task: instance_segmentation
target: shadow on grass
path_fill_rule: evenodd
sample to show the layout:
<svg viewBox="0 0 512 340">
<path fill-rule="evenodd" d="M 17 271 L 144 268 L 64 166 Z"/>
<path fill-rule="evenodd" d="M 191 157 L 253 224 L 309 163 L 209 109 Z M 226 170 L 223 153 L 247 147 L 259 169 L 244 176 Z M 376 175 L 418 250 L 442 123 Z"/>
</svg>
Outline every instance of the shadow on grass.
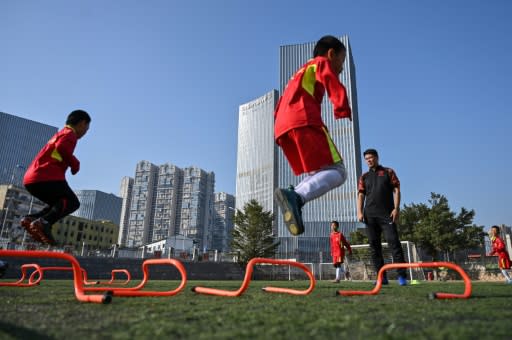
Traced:
<svg viewBox="0 0 512 340">
<path fill-rule="evenodd" d="M 12 337 L 16 339 L 32 339 L 50 340 L 55 339 L 39 332 L 26 328 L 0 321 L 0 328 L 1 332 Z"/>
</svg>

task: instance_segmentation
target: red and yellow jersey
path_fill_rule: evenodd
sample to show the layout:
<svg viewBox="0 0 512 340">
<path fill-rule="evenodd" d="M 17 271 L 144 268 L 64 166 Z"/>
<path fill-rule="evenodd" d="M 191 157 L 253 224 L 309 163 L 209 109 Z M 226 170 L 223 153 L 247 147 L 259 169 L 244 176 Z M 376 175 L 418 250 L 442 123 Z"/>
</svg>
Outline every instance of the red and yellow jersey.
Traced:
<svg viewBox="0 0 512 340">
<path fill-rule="evenodd" d="M 29 166 L 25 174 L 23 184 L 27 184 L 50 181 L 60 181 L 65 180 L 65 173 L 68 167 L 79 170 L 79 161 L 73 154 L 78 139 L 76 133 L 70 126 L 66 126 L 54 135 L 40 151 Z"/>
<path fill-rule="evenodd" d="M 346 90 L 339 80 L 338 76 L 333 72 L 330 66 L 329 61 L 326 57 L 320 56 L 309 61 L 292 77 L 280 99 L 274 114 L 275 122 L 275 138 L 276 140 L 285 133 L 292 129 L 307 126 L 325 126 L 321 117 L 321 103 L 326 90 L 333 105 L 335 119 L 343 118 L 347 118 L 351 119 L 351 109 L 348 102 Z"/>
<path fill-rule="evenodd" d="M 351 247 L 349 243 L 341 232 L 331 232 L 330 236 L 330 240 L 331 256 L 334 258 L 332 259 L 339 258 L 341 259 L 341 261 L 335 261 L 338 262 L 343 262 L 343 261 L 345 254 L 345 249 L 346 247 L 350 254 L 352 252 Z"/>
<path fill-rule="evenodd" d="M 492 248 L 491 255 L 496 255 L 498 256 L 499 268 L 502 269 L 510 269 L 511 267 L 511 261 L 509 257 L 509 255 L 506 249 L 504 241 L 499 237 L 496 236 L 491 239 L 492 244 Z"/>
</svg>

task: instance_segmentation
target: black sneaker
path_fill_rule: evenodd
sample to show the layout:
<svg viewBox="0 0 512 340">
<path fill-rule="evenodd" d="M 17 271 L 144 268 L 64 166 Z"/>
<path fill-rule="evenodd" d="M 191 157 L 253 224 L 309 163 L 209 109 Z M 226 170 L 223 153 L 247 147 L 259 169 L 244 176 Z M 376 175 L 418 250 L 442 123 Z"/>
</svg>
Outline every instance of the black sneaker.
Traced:
<svg viewBox="0 0 512 340">
<path fill-rule="evenodd" d="M 38 240 L 43 243 L 51 245 L 55 245 L 55 241 L 52 235 L 51 230 L 51 225 L 47 221 L 42 218 L 38 218 L 30 224 L 31 234 L 36 241 Z M 38 239 L 34 238 L 35 235 Z"/>
<path fill-rule="evenodd" d="M 5 274 L 6 270 L 8 269 L 9 265 L 7 262 L 0 260 L 0 278 L 2 278 Z"/>
<path fill-rule="evenodd" d="M 287 189 L 277 188 L 274 193 L 275 198 L 281 210 L 283 217 L 283 219 L 290 233 L 295 236 L 302 234 L 304 231 L 304 227 L 302 219 L 302 214 L 301 209 L 303 205 L 301 196 L 294 191 L 293 187 Z"/>
</svg>

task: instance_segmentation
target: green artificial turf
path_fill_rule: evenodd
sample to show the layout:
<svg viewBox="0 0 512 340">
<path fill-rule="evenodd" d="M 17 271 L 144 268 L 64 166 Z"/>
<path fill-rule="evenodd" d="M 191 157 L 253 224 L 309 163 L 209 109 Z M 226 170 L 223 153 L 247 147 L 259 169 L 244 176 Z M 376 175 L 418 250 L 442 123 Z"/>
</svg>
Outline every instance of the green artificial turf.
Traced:
<svg viewBox="0 0 512 340">
<path fill-rule="evenodd" d="M 75 298 L 72 281 L 43 280 L 39 286 L 28 288 L 0 287 L 0 339 L 241 339 L 393 339 L 397 338 L 420 339 L 508 339 L 512 333 L 512 286 L 499 282 L 474 282 L 472 297 L 468 299 L 432 300 L 427 297 L 430 292 L 464 293 L 463 281 L 447 282 L 428 282 L 402 287 L 393 282 L 383 288 L 378 295 L 345 297 L 334 295 L 337 289 L 355 289 L 370 290 L 373 285 L 368 282 L 344 282 L 337 284 L 324 281 L 317 283 L 315 290 L 308 297 L 263 292 L 261 288 L 269 285 L 302 289 L 308 288 L 308 281 L 252 281 L 248 290 L 239 297 L 222 297 L 199 295 L 190 290 L 196 285 L 233 290 L 239 289 L 241 282 L 231 281 L 188 282 L 185 290 L 172 297 L 114 297 L 110 304 L 81 303 Z M 146 289 L 157 290 L 171 290 L 178 286 L 179 281 L 154 281 L 149 283 Z"/>
</svg>

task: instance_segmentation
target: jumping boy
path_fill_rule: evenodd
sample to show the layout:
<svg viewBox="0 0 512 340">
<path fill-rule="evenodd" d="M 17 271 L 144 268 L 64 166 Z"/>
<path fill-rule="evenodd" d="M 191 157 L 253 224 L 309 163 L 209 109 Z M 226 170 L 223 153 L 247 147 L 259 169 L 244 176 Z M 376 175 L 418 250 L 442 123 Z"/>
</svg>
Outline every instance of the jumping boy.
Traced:
<svg viewBox="0 0 512 340">
<path fill-rule="evenodd" d="M 500 231 L 498 226 L 492 226 L 489 231 L 489 236 L 492 243 L 492 251 L 487 255 L 491 256 L 496 255 L 498 256 L 498 262 L 499 268 L 504 276 L 507 284 L 512 284 L 512 279 L 509 274 L 507 270 L 510 270 L 511 266 L 511 261 L 508 253 L 506 249 L 504 241 L 500 237 Z"/>
<path fill-rule="evenodd" d="M 276 108 L 274 129 L 276 143 L 281 147 L 295 175 L 308 174 L 295 188 L 291 187 L 287 189 L 276 188 L 274 195 L 282 213 L 285 224 L 292 235 L 298 235 L 304 233 L 304 225 L 302 219 L 302 208 L 306 203 L 319 197 L 344 183 L 346 179 L 346 172 L 342 157 L 333 142 L 321 117 L 321 103 L 326 90 L 333 105 L 335 119 L 346 118 L 351 119 L 351 109 L 348 102 L 346 90 L 339 80 L 346 56 L 346 48 L 340 40 L 332 36 L 324 36 L 316 43 L 312 59 L 296 72 L 289 82 Z"/>
<path fill-rule="evenodd" d="M 345 272 L 345 277 L 348 279 L 348 271 L 344 271 L 342 267 L 344 262 L 345 254 L 345 248 L 348 250 L 349 254 L 352 254 L 352 250 L 350 245 L 344 236 L 339 230 L 339 221 L 332 221 L 331 223 L 330 246 L 333 265 L 336 269 L 336 278 L 331 282 L 339 283 L 341 278 L 341 272 Z"/>
<path fill-rule="evenodd" d="M 21 224 L 29 233 L 35 241 L 52 245 L 56 244 L 51 232 L 52 225 L 60 219 L 70 214 L 79 208 L 80 204 L 78 199 L 69 186 L 65 178 L 65 173 L 68 167 L 74 176 L 80 170 L 80 162 L 73 154 L 78 140 L 85 135 L 89 128 L 91 119 L 88 113 L 82 110 L 75 110 L 68 115 L 65 127 L 54 135 L 40 151 L 30 165 L 24 177 L 23 185 L 34 196 L 48 205 L 40 212 L 26 216 L 21 220 Z"/>
</svg>

